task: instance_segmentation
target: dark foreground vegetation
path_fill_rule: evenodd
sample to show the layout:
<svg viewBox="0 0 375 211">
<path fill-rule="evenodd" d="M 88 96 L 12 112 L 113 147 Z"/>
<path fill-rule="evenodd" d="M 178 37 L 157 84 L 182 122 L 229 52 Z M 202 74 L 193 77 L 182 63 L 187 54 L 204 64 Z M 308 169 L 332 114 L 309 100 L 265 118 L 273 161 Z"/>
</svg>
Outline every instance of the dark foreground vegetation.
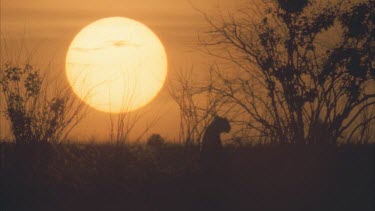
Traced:
<svg viewBox="0 0 375 211">
<path fill-rule="evenodd" d="M 87 144 L 23 145 L 17 145 L 10 143 L 0 143 L 1 165 L 0 210 L 8 211 L 17 210 L 185 210 L 374 210 L 374 145 L 312 146 L 279 146 L 225 147 L 225 161 L 220 172 L 210 178 L 203 176 L 199 163 L 199 148 L 192 148 L 188 150 L 180 145 L 168 144 L 161 146 L 100 144 Z"/>
</svg>

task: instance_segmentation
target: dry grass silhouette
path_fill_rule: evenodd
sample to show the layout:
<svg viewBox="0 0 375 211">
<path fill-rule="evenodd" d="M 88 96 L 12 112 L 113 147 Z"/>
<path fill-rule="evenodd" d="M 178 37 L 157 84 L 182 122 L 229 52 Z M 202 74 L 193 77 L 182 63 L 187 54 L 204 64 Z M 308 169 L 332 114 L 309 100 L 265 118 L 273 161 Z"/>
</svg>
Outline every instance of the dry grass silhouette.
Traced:
<svg viewBox="0 0 375 211">
<path fill-rule="evenodd" d="M 261 145 L 237 148 L 223 147 L 223 155 L 227 164 L 222 166 L 225 177 L 218 181 L 215 187 L 207 186 L 207 179 L 203 177 L 200 162 L 200 148 L 196 147 L 189 151 L 190 155 L 186 156 L 185 145 L 167 144 L 158 147 L 132 144 L 120 145 L 115 144 L 69 143 L 46 145 L 32 150 L 30 146 L 21 149 L 11 143 L 0 143 L 1 167 L 0 197 L 2 202 L 0 206 L 2 210 L 151 210 L 206 210 L 213 207 L 217 210 L 370 210 L 374 208 L 374 167 L 374 145 L 344 145 L 339 147 L 321 146 L 310 147 Z"/>
</svg>

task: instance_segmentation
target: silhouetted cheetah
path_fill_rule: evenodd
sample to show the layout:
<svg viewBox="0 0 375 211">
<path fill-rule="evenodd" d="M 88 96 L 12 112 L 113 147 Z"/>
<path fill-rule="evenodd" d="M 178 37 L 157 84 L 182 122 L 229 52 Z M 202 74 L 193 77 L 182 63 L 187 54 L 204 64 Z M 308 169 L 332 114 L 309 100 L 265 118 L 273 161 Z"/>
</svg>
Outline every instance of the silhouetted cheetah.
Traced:
<svg viewBox="0 0 375 211">
<path fill-rule="evenodd" d="M 201 158 L 202 167 L 206 170 L 215 170 L 216 166 L 221 164 L 222 160 L 223 148 L 220 137 L 221 132 L 229 132 L 231 128 L 229 121 L 225 118 L 215 116 L 213 121 L 207 128 L 202 139 Z"/>
</svg>

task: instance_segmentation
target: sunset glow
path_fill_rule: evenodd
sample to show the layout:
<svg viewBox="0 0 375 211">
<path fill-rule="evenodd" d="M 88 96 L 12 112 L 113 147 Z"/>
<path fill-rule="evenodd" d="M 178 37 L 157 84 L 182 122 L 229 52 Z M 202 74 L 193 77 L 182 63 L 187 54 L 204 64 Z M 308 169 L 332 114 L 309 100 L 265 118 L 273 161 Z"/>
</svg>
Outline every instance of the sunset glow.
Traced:
<svg viewBox="0 0 375 211">
<path fill-rule="evenodd" d="M 0 210 L 50 211 L 131 210 L 144 211 L 157 210 L 198 211 L 285 210 L 289 211 L 312 210 L 375 210 L 375 167 L 375 85 L 374 52 L 375 0 L 250 0 L 184 0 L 180 1 L 168 0 L 133 1 L 115 0 L 31 0 L 0 0 Z"/>
</svg>

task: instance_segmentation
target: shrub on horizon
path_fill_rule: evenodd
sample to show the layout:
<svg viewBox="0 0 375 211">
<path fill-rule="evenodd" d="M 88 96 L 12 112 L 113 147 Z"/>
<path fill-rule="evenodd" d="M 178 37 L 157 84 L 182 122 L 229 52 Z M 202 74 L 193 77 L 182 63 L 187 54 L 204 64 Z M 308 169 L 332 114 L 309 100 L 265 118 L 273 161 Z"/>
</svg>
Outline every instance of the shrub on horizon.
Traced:
<svg viewBox="0 0 375 211">
<path fill-rule="evenodd" d="M 158 147 L 159 147 L 165 144 L 165 139 L 159 134 L 152 134 L 147 140 L 147 146 Z"/>
</svg>

